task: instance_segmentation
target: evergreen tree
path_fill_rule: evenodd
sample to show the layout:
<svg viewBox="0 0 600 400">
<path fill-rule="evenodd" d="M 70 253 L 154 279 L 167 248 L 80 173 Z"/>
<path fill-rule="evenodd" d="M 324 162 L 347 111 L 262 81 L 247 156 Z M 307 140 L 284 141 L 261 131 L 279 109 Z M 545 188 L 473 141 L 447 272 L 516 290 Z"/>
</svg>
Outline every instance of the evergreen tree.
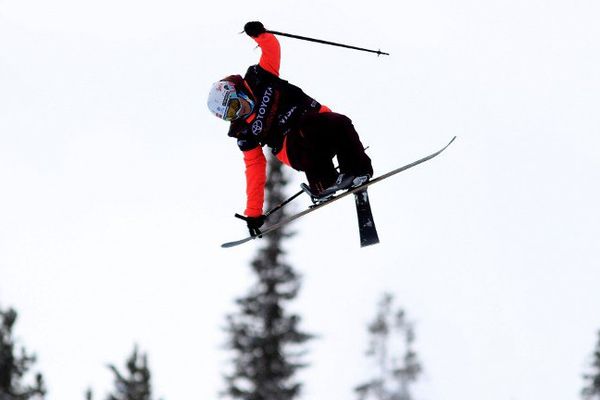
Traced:
<svg viewBox="0 0 600 400">
<path fill-rule="evenodd" d="M 239 312 L 227 316 L 228 347 L 235 352 L 233 373 L 226 375 L 227 390 L 226 394 L 235 399 L 250 400 L 290 400 L 298 396 L 302 385 L 294 380 L 294 375 L 298 369 L 305 366 L 301 361 L 303 353 L 302 346 L 311 336 L 299 330 L 300 316 L 285 311 L 284 305 L 296 297 L 300 287 L 300 278 L 283 259 L 285 253 L 282 248 L 283 239 L 290 236 L 283 228 L 265 236 L 262 240 L 265 244 L 251 264 L 257 279 L 247 295 L 236 300 L 240 308 Z M 266 189 L 266 202 L 268 209 L 284 201 L 283 190 L 287 182 L 280 163 L 271 158 L 269 162 L 268 177 Z M 287 216 L 284 208 L 277 213 L 269 217 L 269 222 L 274 223 Z"/>
<path fill-rule="evenodd" d="M 17 312 L 10 308 L 6 311 L 0 310 L 0 400 L 35 400 L 44 398 L 46 391 L 42 375 L 38 372 L 33 378 L 33 383 L 28 383 L 25 381 L 29 371 L 36 361 L 36 355 L 29 355 L 22 347 L 19 352 L 16 348 L 16 343 L 12 331 L 17 318 Z"/>
<path fill-rule="evenodd" d="M 587 374 L 584 374 L 584 379 L 587 383 L 582 392 L 582 397 L 586 400 L 600 400 L 600 330 L 598 333 L 598 340 L 593 355 L 591 366 L 591 372 Z"/>
<path fill-rule="evenodd" d="M 119 372 L 114 365 L 108 365 L 115 377 L 114 381 L 115 385 L 114 393 L 108 396 L 107 400 L 151 400 L 151 373 L 148 367 L 147 358 L 147 354 L 138 354 L 138 348 L 135 346 L 132 354 L 126 362 L 126 375 Z M 91 390 L 88 395 L 91 399 Z"/>
<path fill-rule="evenodd" d="M 409 388 L 411 384 L 415 382 L 421 372 L 421 366 L 413 347 L 415 337 L 413 324 L 406 319 L 404 310 L 400 309 L 393 311 L 393 295 L 385 294 L 379 305 L 375 320 L 369 325 L 370 343 L 367 355 L 375 363 L 374 375 L 370 380 L 355 389 L 358 394 L 360 400 L 412 400 Z M 399 349 L 394 348 L 399 345 Z"/>
</svg>

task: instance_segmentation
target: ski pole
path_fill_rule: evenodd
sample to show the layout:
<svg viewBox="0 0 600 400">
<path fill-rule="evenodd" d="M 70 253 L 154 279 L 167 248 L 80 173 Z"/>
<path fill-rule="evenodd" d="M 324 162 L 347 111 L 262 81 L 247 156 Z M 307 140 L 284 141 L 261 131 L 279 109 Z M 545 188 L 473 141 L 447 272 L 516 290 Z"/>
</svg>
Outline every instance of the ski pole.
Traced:
<svg viewBox="0 0 600 400">
<path fill-rule="evenodd" d="M 290 197 L 271 209 L 271 210 L 267 211 L 264 215 L 265 218 L 269 216 L 273 213 L 279 210 L 299 196 L 305 192 L 301 189 L 300 191 Z M 238 218 L 246 220 L 246 217 L 243 216 L 237 213 L 236 212 L 235 217 Z"/>
<path fill-rule="evenodd" d="M 277 35 L 308 41 L 324 44 L 347 48 L 357 50 L 374 53 L 378 55 L 389 55 L 389 53 L 383 52 L 379 50 L 376 51 L 359 47 L 338 43 L 312 38 L 297 35 L 275 31 L 267 30 L 266 32 Z"/>
<path fill-rule="evenodd" d="M 300 191 L 296 193 L 281 203 L 265 213 L 265 217 L 269 217 L 268 216 L 282 208 L 289 203 L 299 196 L 303 193 L 304 193 L 302 189 Z"/>
</svg>

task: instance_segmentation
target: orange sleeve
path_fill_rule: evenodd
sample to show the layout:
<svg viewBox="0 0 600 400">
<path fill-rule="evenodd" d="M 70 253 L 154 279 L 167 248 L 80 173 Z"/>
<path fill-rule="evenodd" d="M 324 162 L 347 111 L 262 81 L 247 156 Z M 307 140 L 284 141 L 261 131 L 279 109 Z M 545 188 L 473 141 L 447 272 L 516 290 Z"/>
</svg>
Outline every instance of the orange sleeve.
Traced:
<svg viewBox="0 0 600 400">
<path fill-rule="evenodd" d="M 266 179 L 266 159 L 260 146 L 253 149 L 243 152 L 245 166 L 247 203 L 245 213 L 246 216 L 255 217 L 262 215 L 263 211 L 264 195 Z"/>
<path fill-rule="evenodd" d="M 279 42 L 275 35 L 268 33 L 263 33 L 253 39 L 256 41 L 262 52 L 259 64 L 262 68 L 274 75 L 279 77 L 280 61 L 281 55 Z"/>
</svg>

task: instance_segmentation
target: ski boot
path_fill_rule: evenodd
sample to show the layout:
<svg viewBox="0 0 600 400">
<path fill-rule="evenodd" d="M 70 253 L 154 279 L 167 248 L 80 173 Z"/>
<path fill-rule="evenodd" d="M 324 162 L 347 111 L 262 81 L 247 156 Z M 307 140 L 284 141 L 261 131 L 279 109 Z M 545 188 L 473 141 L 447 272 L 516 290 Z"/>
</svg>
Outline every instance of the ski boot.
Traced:
<svg viewBox="0 0 600 400">
<path fill-rule="evenodd" d="M 302 190 L 310 196 L 314 206 L 325 202 L 333 198 L 336 192 L 342 190 L 351 189 L 362 185 L 370 179 L 370 175 L 366 174 L 357 176 L 349 175 L 351 174 L 340 173 L 337 178 L 334 184 L 325 189 L 319 193 L 314 193 L 307 184 L 303 183 L 301 185 Z"/>
</svg>

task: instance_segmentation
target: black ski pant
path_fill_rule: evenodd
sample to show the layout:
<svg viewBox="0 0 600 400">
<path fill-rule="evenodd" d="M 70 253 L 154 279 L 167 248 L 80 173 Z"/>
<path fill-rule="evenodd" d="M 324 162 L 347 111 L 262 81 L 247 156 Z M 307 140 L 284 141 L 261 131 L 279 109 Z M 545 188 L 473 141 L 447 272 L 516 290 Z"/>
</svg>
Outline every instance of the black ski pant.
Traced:
<svg viewBox="0 0 600 400">
<path fill-rule="evenodd" d="M 356 176 L 367 174 L 373 175 L 371 160 L 365 153 L 364 147 L 350 119 L 344 115 L 332 112 L 314 113 L 303 116 L 298 128 L 287 134 L 287 152 L 292 168 L 305 172 L 311 189 L 317 193 L 334 184 L 338 174 L 333 163 L 333 157 L 337 156 L 340 172 Z"/>
</svg>

